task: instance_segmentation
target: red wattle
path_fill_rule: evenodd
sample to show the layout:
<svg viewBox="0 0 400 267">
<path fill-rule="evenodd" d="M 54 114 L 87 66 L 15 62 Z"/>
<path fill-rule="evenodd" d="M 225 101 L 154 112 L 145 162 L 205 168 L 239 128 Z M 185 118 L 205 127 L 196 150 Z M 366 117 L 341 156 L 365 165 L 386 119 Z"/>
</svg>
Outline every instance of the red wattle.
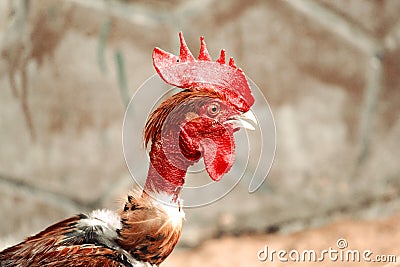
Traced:
<svg viewBox="0 0 400 267">
<path fill-rule="evenodd" d="M 233 129 L 227 126 L 217 123 L 213 119 L 205 118 L 197 118 L 185 124 L 185 125 L 181 134 L 185 135 L 187 139 L 191 139 L 195 143 L 199 144 L 203 156 L 206 169 L 210 177 L 215 181 L 220 180 L 224 174 L 230 170 L 234 162 L 235 150 L 235 145 L 233 133 Z"/>
<path fill-rule="evenodd" d="M 218 138 L 212 139 L 208 138 L 206 139 L 202 139 L 200 143 L 203 151 L 204 164 L 209 175 L 214 181 L 219 181 L 225 173 L 229 172 L 234 162 L 234 158 L 235 154 L 234 152 L 235 148 L 235 144 L 233 140 L 233 136 L 228 134 L 224 134 L 219 140 Z"/>
</svg>

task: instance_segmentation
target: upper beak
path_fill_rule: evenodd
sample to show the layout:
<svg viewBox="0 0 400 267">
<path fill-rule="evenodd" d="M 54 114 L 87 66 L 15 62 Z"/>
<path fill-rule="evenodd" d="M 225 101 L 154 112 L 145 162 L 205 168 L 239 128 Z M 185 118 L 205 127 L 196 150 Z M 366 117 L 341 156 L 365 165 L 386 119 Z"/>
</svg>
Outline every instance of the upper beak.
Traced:
<svg viewBox="0 0 400 267">
<path fill-rule="evenodd" d="M 242 127 L 249 130 L 255 130 L 255 127 L 257 124 L 258 126 L 256 117 L 254 115 L 250 109 L 249 111 L 240 115 L 233 116 L 232 118 L 225 122 L 226 123 L 230 123 L 234 128 L 237 127 Z"/>
</svg>

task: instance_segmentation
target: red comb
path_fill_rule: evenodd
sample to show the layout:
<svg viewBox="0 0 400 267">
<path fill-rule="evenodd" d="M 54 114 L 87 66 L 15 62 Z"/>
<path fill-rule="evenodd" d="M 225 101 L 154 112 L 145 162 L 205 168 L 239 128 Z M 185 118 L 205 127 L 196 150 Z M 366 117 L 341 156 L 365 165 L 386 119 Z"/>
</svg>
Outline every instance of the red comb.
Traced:
<svg viewBox="0 0 400 267">
<path fill-rule="evenodd" d="M 204 37 L 200 37 L 201 46 L 197 61 L 190 51 L 185 42 L 182 32 L 179 33 L 180 43 L 180 53 L 179 57 L 165 51 L 159 48 L 155 48 L 153 52 L 153 63 L 156 70 L 162 79 L 169 84 L 179 87 L 195 91 L 202 90 L 212 91 L 224 96 L 228 101 L 238 109 L 242 111 L 248 111 L 255 101 L 245 75 L 242 70 L 235 65 L 233 58 L 230 58 L 228 65 L 225 62 L 225 51 L 222 49 L 219 59 L 213 62 L 208 52 L 204 41 Z"/>
</svg>

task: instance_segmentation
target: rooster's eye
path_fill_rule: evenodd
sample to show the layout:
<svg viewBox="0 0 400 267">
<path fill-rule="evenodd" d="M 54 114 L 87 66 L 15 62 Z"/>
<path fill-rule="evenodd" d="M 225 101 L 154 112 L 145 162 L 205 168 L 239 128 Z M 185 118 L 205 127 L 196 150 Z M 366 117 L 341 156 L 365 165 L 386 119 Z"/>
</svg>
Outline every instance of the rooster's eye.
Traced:
<svg viewBox="0 0 400 267">
<path fill-rule="evenodd" d="M 208 106 L 208 110 L 207 110 L 209 115 L 211 116 L 215 116 L 219 113 L 220 109 L 220 105 L 216 102 L 214 103 L 213 103 Z"/>
</svg>

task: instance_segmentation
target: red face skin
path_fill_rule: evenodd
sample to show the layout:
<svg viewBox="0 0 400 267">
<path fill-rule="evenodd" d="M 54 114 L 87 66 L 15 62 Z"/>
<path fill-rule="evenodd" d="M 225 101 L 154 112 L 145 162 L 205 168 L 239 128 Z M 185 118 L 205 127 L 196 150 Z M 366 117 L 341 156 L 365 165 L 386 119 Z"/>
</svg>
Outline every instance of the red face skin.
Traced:
<svg viewBox="0 0 400 267">
<path fill-rule="evenodd" d="M 182 94 L 187 94 L 183 98 L 179 98 L 165 101 L 155 112 L 155 116 L 160 116 L 165 115 L 163 119 L 153 125 L 160 125 L 162 122 L 162 127 L 153 134 L 150 155 L 151 162 L 145 188 L 145 192 L 164 192 L 169 195 L 178 196 L 180 190 L 184 183 L 187 169 L 203 157 L 207 172 L 213 180 L 220 180 L 223 175 L 229 171 L 233 164 L 235 147 L 233 134 L 238 128 L 233 128 L 231 124 L 226 122 L 236 115 L 242 113 L 225 102 L 215 94 L 210 93 L 182 92 Z M 168 115 L 162 114 L 165 110 L 168 110 Z"/>
<path fill-rule="evenodd" d="M 220 180 L 223 175 L 229 171 L 234 161 L 234 152 L 235 146 L 233 134 L 234 130 L 231 124 L 225 123 L 233 116 L 239 113 L 219 99 L 210 99 L 200 107 L 198 113 L 199 117 L 191 118 L 181 125 L 180 142 L 181 150 L 186 157 L 190 159 L 190 153 L 185 153 L 186 151 L 200 153 L 203 157 L 207 172 L 213 180 Z"/>
</svg>

